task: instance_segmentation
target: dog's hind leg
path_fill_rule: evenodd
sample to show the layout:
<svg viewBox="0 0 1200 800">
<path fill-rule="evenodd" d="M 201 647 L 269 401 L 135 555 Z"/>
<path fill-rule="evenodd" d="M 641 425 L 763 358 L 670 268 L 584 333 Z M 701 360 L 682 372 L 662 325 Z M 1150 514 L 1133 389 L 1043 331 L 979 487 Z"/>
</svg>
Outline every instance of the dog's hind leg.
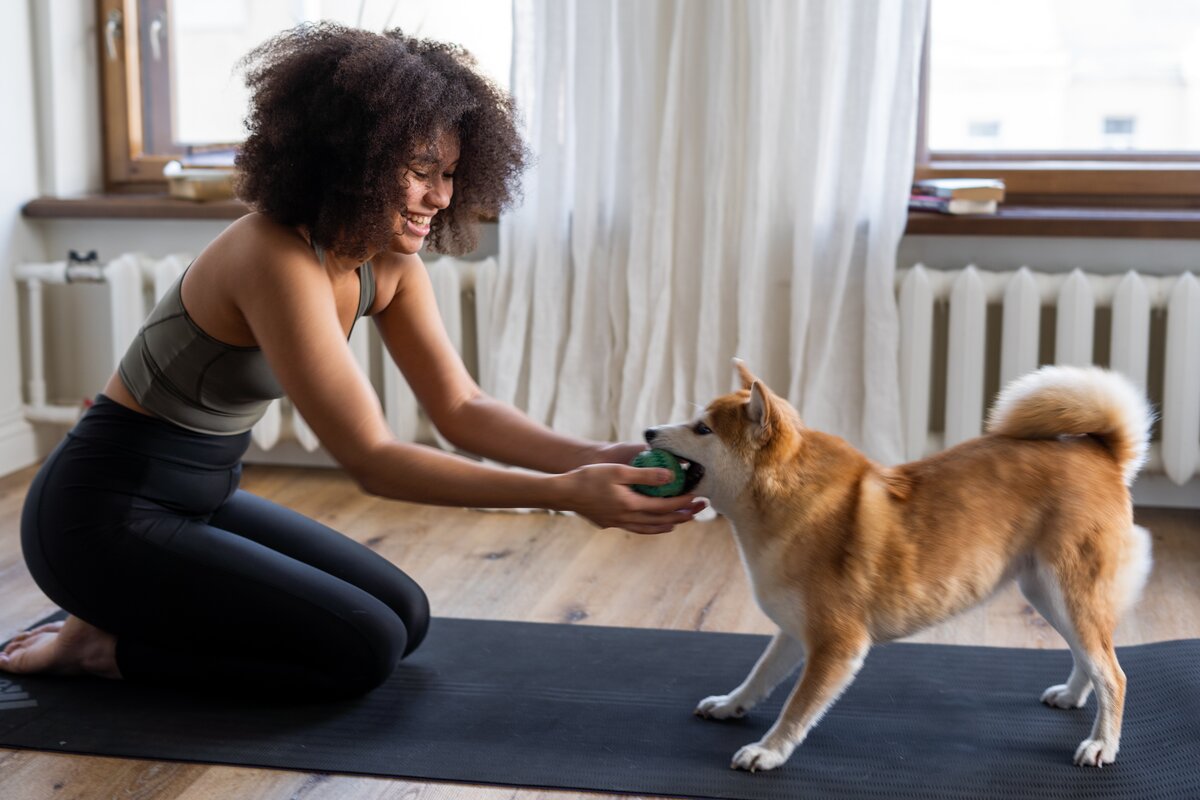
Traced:
<svg viewBox="0 0 1200 800">
<path fill-rule="evenodd" d="M 864 632 L 861 637 L 830 642 L 814 643 L 806 661 L 801 679 L 789 697 L 779 718 L 759 742 L 741 747 L 733 757 L 732 767 L 751 771 L 768 770 L 782 765 L 852 681 L 861 668 L 870 645 L 869 637 Z"/>
<path fill-rule="evenodd" d="M 1095 688 L 1098 708 L 1090 736 L 1079 744 L 1074 756 L 1075 764 L 1099 767 L 1114 761 L 1118 751 L 1126 684 L 1126 678 L 1118 663 L 1113 645 L 1113 630 L 1118 613 L 1117 601 L 1106 582 L 1097 583 L 1078 576 L 1067 577 L 1071 584 L 1080 588 L 1074 591 L 1065 591 L 1063 578 L 1043 564 L 1023 573 L 1021 587 L 1033 604 L 1032 593 L 1046 603 L 1046 611 L 1039 609 L 1064 637 L 1071 647 L 1074 665 L 1067 684 L 1048 688 L 1043 695 L 1043 702 L 1062 707 L 1079 707 L 1086 701 L 1088 685 Z"/>
<path fill-rule="evenodd" d="M 772 639 L 744 681 L 727 695 L 711 696 L 701 700 L 694 712 L 698 716 L 715 719 L 724 719 L 741 717 L 770 694 L 776 686 L 794 670 L 804 656 L 804 645 L 796 638 L 780 630 Z"/>
<path fill-rule="evenodd" d="M 1066 683 L 1049 686 L 1041 695 L 1042 702 L 1053 707 L 1069 709 L 1082 707 L 1086 702 L 1092 690 L 1091 680 L 1083 666 L 1085 656 L 1064 604 L 1061 592 L 1053 579 L 1043 574 L 1043 570 L 1034 563 L 1017 575 L 1017 582 L 1023 594 L 1032 606 L 1066 641 L 1072 653 L 1073 665 Z"/>
<path fill-rule="evenodd" d="M 1086 653 L 1084 665 L 1095 688 L 1098 708 L 1090 736 L 1079 745 L 1074 756 L 1074 762 L 1079 765 L 1099 767 L 1114 761 L 1118 753 L 1127 678 L 1119 665 L 1112 642 L 1112 629 L 1088 612 L 1072 608 L 1077 634 Z M 1095 591 L 1089 599 L 1080 598 L 1080 602 L 1099 602 Z"/>
</svg>

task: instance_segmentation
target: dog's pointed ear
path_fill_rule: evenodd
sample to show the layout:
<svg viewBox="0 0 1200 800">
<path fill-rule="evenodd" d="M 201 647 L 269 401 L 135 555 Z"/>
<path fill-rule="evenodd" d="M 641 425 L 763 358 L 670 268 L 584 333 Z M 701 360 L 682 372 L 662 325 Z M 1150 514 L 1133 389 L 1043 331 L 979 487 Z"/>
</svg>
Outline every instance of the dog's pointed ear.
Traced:
<svg viewBox="0 0 1200 800">
<path fill-rule="evenodd" d="M 761 381 L 752 379 L 750 387 L 750 398 L 747 407 L 747 416 L 753 424 L 757 425 L 759 437 L 764 440 L 771 433 L 775 426 L 775 411 L 773 399 Z"/>
<path fill-rule="evenodd" d="M 734 357 L 733 363 L 741 381 L 741 389 L 750 389 L 757 379 L 749 370 L 741 359 Z"/>
</svg>

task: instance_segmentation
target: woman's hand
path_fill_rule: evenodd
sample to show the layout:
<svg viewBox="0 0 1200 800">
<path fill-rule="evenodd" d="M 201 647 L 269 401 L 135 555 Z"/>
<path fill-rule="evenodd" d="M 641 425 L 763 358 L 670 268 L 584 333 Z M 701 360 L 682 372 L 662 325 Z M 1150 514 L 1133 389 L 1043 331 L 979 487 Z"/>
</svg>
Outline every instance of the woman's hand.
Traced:
<svg viewBox="0 0 1200 800">
<path fill-rule="evenodd" d="M 670 471 L 658 468 L 636 468 L 624 463 L 602 463 L 586 465 L 556 477 L 564 498 L 562 508 L 576 512 L 600 528 L 619 527 L 638 534 L 653 534 L 669 532 L 677 525 L 691 520 L 706 505 L 692 495 L 658 498 L 642 495 L 631 488 L 634 484 L 665 485 L 675 478 Z"/>
</svg>

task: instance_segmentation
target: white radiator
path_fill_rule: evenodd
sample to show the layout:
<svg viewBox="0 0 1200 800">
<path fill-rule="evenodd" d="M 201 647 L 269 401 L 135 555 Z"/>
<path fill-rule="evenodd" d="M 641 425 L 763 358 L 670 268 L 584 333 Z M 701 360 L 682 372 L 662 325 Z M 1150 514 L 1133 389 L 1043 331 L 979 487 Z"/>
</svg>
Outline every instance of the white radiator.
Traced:
<svg viewBox="0 0 1200 800">
<path fill-rule="evenodd" d="M 111 333 L 110 369 L 114 369 L 154 304 L 182 273 L 192 258 L 183 253 L 156 259 L 137 254 L 124 254 L 103 265 L 83 265 L 68 262 L 28 263 L 14 267 L 15 277 L 24 285 L 26 302 L 24 335 L 28 366 L 26 418 L 32 422 L 72 423 L 82 411 L 78 405 L 49 403 L 45 369 L 44 283 L 106 283 Z M 435 441 L 450 449 L 424 418 L 415 397 L 390 358 L 380 358 L 382 348 L 373 325 L 360 321 L 355 327 L 349 343 L 360 366 L 374 384 L 382 402 L 388 422 L 398 438 L 407 441 Z M 452 340 L 473 372 L 477 347 L 473 310 L 476 273 L 494 273 L 495 259 L 473 262 L 443 257 L 426 262 L 440 311 Z M 278 462 L 321 463 L 302 456 L 320 451 L 320 445 L 314 433 L 286 399 L 273 402 L 252 431 L 253 443 L 260 453 L 283 452 L 285 457 L 265 459 Z"/>
<path fill-rule="evenodd" d="M 1190 481 L 1200 469 L 1200 283 L 1192 273 L 1162 277 L 1140 274 L 1039 273 L 1028 269 L 998 273 L 969 267 L 959 270 L 931 270 L 919 265 L 897 273 L 900 324 L 900 376 L 906 458 L 915 459 L 979 434 L 993 394 L 1006 382 L 1045 363 L 1106 365 L 1119 370 L 1148 392 L 1160 415 L 1146 473 L 1163 473 L 1178 486 Z M 108 369 L 114 368 L 153 304 L 189 263 L 190 256 L 178 255 L 157 259 L 128 253 L 100 266 L 81 266 L 60 262 L 17 265 L 14 275 L 26 287 L 27 418 L 32 421 L 70 423 L 78 416 L 79 406 L 49 403 L 44 366 L 43 284 L 95 281 L 106 283 L 112 330 Z M 440 257 L 427 262 L 437 301 L 451 338 L 476 378 L 488 328 L 487 305 L 474 303 L 477 283 L 485 294 L 498 273 L 495 259 L 472 262 Z M 404 379 L 383 352 L 372 325 L 358 324 L 350 341 L 354 354 L 379 393 L 390 427 L 401 440 L 445 443 L 427 423 Z M 286 463 L 317 463 L 304 454 L 324 455 L 312 431 L 286 400 L 275 402 L 251 433 L 258 450 Z"/>
<path fill-rule="evenodd" d="M 1148 393 L 1159 414 L 1146 473 L 1163 473 L 1180 487 L 1192 479 L 1200 467 L 1200 281 L 1191 273 L 1159 277 L 1130 271 L 1122 275 L 1098 275 L 1077 270 L 1067 273 L 1043 273 L 1024 268 L 1000 273 L 968 266 L 960 270 L 934 270 L 919 265 L 899 271 L 897 278 L 901 332 L 900 376 L 906 459 L 914 459 L 980 434 L 993 393 L 1009 381 L 1046 363 L 1105 366 L 1119 371 Z"/>
</svg>

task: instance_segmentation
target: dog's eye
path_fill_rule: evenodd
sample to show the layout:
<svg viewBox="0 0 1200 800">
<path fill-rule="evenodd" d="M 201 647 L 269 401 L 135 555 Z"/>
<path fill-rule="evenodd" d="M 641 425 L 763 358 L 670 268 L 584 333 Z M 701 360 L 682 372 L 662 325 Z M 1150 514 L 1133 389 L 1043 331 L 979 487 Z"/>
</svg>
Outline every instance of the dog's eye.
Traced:
<svg viewBox="0 0 1200 800">
<path fill-rule="evenodd" d="M 698 422 L 693 428 L 693 432 L 698 435 L 707 435 L 712 433 L 711 429 L 706 425 L 702 422 Z"/>
</svg>

